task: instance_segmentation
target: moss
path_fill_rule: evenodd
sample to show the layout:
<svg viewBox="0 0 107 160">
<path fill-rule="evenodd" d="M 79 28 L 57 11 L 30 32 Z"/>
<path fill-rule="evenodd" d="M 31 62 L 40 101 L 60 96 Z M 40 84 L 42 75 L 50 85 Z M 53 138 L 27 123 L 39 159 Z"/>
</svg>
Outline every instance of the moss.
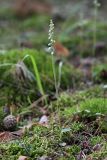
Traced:
<svg viewBox="0 0 107 160">
<path fill-rule="evenodd" d="M 106 99 L 102 98 L 95 98 L 91 99 L 87 99 L 85 102 L 81 103 L 79 108 L 81 109 L 79 110 L 86 110 L 87 109 L 94 113 L 96 113 L 107 114 L 107 109 L 106 105 L 107 107 L 107 103 Z"/>
<path fill-rule="evenodd" d="M 75 145 L 66 146 L 64 147 L 60 145 L 64 142 L 65 138 L 68 138 L 70 139 L 70 134 L 69 137 L 66 137 L 66 135 L 65 133 L 61 139 L 61 128 L 58 127 L 60 126 L 53 126 L 52 128 L 48 128 L 36 126 L 32 129 L 34 130 L 30 130 L 31 136 L 30 135 L 28 130 L 28 132 L 21 140 L 17 140 L 5 143 L 1 143 L 0 145 L 0 149 L 2 157 L 5 159 L 11 157 L 12 160 L 17 160 L 20 155 L 24 155 L 30 157 L 28 158 L 33 160 L 41 157 L 45 155 L 50 158 L 54 158 L 56 160 L 62 158 L 65 152 L 67 152 L 67 155 L 64 156 L 67 160 L 68 157 L 68 159 L 72 157 L 75 159 L 75 155 L 80 151 L 80 147 L 74 144 Z"/>
<path fill-rule="evenodd" d="M 1 66 L 0 69 L 1 80 L 3 83 L 3 87 L 1 88 L 7 88 L 7 95 L 10 91 L 11 96 L 13 95 L 14 97 L 16 91 L 18 97 L 18 94 L 25 95 L 25 96 L 30 95 L 28 96 L 36 94 L 38 91 L 37 85 L 35 80 L 30 81 L 25 79 L 23 82 L 17 79 L 19 78 L 12 75 L 15 75 L 13 74 L 15 70 L 15 64 L 17 64 L 17 62 L 22 61 L 22 60 L 26 55 L 30 55 L 34 56 L 41 78 L 43 86 L 44 89 L 46 93 L 54 91 L 54 85 L 53 74 L 52 69 L 51 56 L 46 53 L 45 53 L 42 51 L 38 51 L 27 49 L 23 49 L 25 50 L 12 50 L 8 52 L 3 55 L 1 55 L 0 60 L 2 63 L 3 64 L 7 64 L 9 63 L 11 65 Z M 65 63 L 63 66 L 62 71 L 61 88 L 64 89 L 69 88 L 67 87 L 72 87 L 73 85 L 73 81 L 77 84 L 78 85 L 81 78 L 81 72 L 77 71 L 79 70 L 72 71 L 74 70 L 73 66 L 70 66 Z M 34 77 L 34 72 L 32 64 L 29 57 L 24 60 L 25 65 L 26 65 L 29 72 L 29 73 L 27 76 L 33 75 Z M 56 62 L 56 66 L 57 74 L 58 76 L 58 65 Z M 33 78 L 35 79 L 37 77 Z M 24 75 L 19 75 L 22 76 Z M 73 80 L 72 82 L 72 78 Z M 17 83 L 17 87 L 16 85 Z"/>
<path fill-rule="evenodd" d="M 85 139 L 86 141 L 86 136 L 83 135 L 84 131 L 86 131 L 86 127 L 83 123 L 79 122 L 74 122 L 70 123 L 70 119 L 66 119 L 69 121 L 69 125 L 65 126 L 63 125 L 61 126 L 57 123 L 50 125 L 49 128 L 48 128 L 41 126 L 35 125 L 32 129 L 28 130 L 24 136 L 20 140 L 16 140 L 9 142 L 5 143 L 1 143 L 0 146 L 1 156 L 1 160 L 4 159 L 11 157 L 12 160 L 17 160 L 20 155 L 24 155 L 29 157 L 29 159 L 33 159 L 31 160 L 37 159 L 45 155 L 46 156 L 49 158 L 52 158 L 56 160 L 63 159 L 65 159 L 64 158 L 69 160 L 72 156 L 72 159 L 76 160 L 77 155 L 81 152 L 82 146 L 81 146 Z M 101 158 L 101 154 L 103 158 L 107 155 L 105 147 L 106 147 L 105 140 L 106 139 L 102 136 L 98 136 L 90 137 L 92 136 L 87 136 L 89 144 L 91 148 L 95 146 L 97 144 L 101 143 L 103 147 L 101 151 L 99 154 L 95 152 L 96 153 L 91 152 L 93 159 L 96 155 L 97 154 L 99 158 L 100 156 Z M 86 126 L 88 127 L 87 133 L 91 133 L 89 131 L 91 130 L 90 126 Z M 69 127 L 70 129 L 65 128 L 63 127 Z M 104 152 L 104 156 L 103 154 Z"/>
<path fill-rule="evenodd" d="M 58 148 L 60 140 L 60 136 L 58 126 L 57 128 L 55 127 L 53 131 L 54 132 L 50 132 L 50 130 L 51 128 L 48 129 L 44 127 L 35 126 L 33 132 L 30 133 L 32 133 L 32 136 L 29 135 L 29 131 L 23 138 L 23 139 L 16 141 L 10 142 L 6 144 L 0 144 L 0 149 L 2 152 L 2 156 L 4 159 L 8 157 L 13 157 L 12 160 L 16 160 L 17 159 L 19 155 L 24 155 L 30 157 L 31 160 L 36 159 L 41 157 L 45 155 L 49 157 L 54 156 L 61 157 L 61 152 L 62 152 L 60 147 Z M 56 152 L 58 151 L 59 152 L 59 156 L 57 156 Z M 56 157 L 55 159 L 57 159 Z"/>
<path fill-rule="evenodd" d="M 82 90 L 83 91 L 78 90 L 80 91 L 75 91 L 74 93 L 64 92 L 59 95 L 61 96 L 59 96 L 57 101 L 53 103 L 53 107 L 56 107 L 57 104 L 60 108 L 60 109 L 69 108 L 79 104 L 79 103 L 83 102 L 88 99 L 89 101 L 89 99 L 93 99 L 94 97 L 99 98 L 103 98 L 104 96 L 104 91 L 102 87 L 102 86 L 95 85 L 97 86 L 93 86 L 88 89 Z"/>
<path fill-rule="evenodd" d="M 93 157 L 93 160 L 100 160 L 105 159 L 107 155 L 107 150 L 106 152 L 107 148 L 107 144 L 105 143 L 104 143 L 102 148 L 99 153 L 98 151 L 92 153 L 91 155 L 90 153 L 90 157 Z"/>
<path fill-rule="evenodd" d="M 89 110 L 90 114 L 92 114 L 92 115 L 97 113 L 106 114 L 107 114 L 107 102 L 106 98 L 103 97 L 105 97 L 103 88 L 101 87 L 95 86 L 97 87 L 93 87 L 89 89 L 87 89 L 83 91 L 79 91 L 72 94 L 66 93 L 62 93 L 56 102 L 53 102 L 53 108 L 55 111 L 57 107 L 59 108 L 63 115 L 68 116 L 69 116 L 75 113 L 76 112 L 80 111 Z"/>
<path fill-rule="evenodd" d="M 91 98 L 93 99 L 88 99 L 83 102 L 80 102 L 80 103 L 76 105 L 71 107 L 72 108 L 68 107 L 70 108 L 64 110 L 64 114 L 67 115 L 65 114 L 70 115 L 71 115 L 77 112 L 79 112 L 83 111 L 88 110 L 87 113 L 89 111 L 91 115 L 96 114 L 105 114 L 106 116 L 107 112 L 107 106 L 106 108 L 107 104 L 107 101 L 103 98 Z"/>
<path fill-rule="evenodd" d="M 92 157 L 94 158 L 92 159 L 96 159 L 94 160 L 99 159 L 97 160 L 106 158 L 107 154 L 106 150 L 107 146 L 107 145 L 103 136 L 92 136 L 94 137 L 90 138 L 90 144 L 94 147 L 96 145 L 100 144 L 101 145 L 101 149 L 99 153 L 99 151 L 96 151 L 89 155 Z"/>
<path fill-rule="evenodd" d="M 103 83 L 101 82 L 106 83 L 107 82 L 107 78 L 106 74 L 107 70 L 107 66 L 106 62 L 102 62 L 104 63 L 99 63 L 93 66 L 92 72 L 93 76 L 93 79 L 95 83 Z"/>
</svg>

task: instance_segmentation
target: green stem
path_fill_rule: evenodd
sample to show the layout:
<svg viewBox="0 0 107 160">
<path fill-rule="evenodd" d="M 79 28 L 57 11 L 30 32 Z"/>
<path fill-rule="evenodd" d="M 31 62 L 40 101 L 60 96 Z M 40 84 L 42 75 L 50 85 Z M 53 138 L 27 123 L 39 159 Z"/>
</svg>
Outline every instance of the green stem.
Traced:
<svg viewBox="0 0 107 160">
<path fill-rule="evenodd" d="M 58 96 L 58 92 L 57 81 L 56 74 L 55 65 L 55 61 L 53 53 L 52 55 L 51 53 L 52 57 L 52 67 L 53 71 L 54 79 L 55 84 L 56 96 Z"/>
<path fill-rule="evenodd" d="M 58 91 L 60 89 L 61 81 L 62 68 L 62 64 L 61 63 L 63 62 L 60 62 L 59 67 L 59 71 L 58 75 L 59 73 L 58 84 Z"/>
</svg>

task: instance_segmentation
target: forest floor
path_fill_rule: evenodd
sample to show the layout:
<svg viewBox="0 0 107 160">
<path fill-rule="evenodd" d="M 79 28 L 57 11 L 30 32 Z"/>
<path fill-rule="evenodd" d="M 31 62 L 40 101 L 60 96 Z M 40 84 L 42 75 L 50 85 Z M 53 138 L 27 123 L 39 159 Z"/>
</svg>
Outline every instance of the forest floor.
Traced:
<svg viewBox="0 0 107 160">
<path fill-rule="evenodd" d="M 105 18 L 106 5 L 102 4 L 102 6 L 84 0 L 80 2 L 76 0 L 75 3 L 69 0 L 66 4 L 65 1 L 52 1 L 47 2 L 23 0 L 16 1 L 10 0 L 0 1 L 0 160 L 83 160 L 107 160 L 107 53 L 107 22 Z M 55 52 L 54 57 L 49 51 L 49 25 L 52 18 L 54 25 L 54 35 L 55 43 L 51 44 Z"/>
</svg>

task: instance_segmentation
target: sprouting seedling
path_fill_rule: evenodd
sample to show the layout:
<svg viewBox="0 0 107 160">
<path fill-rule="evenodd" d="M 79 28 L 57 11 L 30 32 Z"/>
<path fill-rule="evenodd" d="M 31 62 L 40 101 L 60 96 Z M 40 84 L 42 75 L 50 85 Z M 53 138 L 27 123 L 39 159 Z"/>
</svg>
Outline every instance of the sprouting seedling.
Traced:
<svg viewBox="0 0 107 160">
<path fill-rule="evenodd" d="M 97 40 L 97 21 L 98 13 L 98 9 L 100 6 L 101 4 L 97 1 L 99 0 L 94 0 L 94 5 L 95 9 L 94 14 L 94 25 L 93 38 L 93 55 L 95 55 L 95 47 Z"/>
<path fill-rule="evenodd" d="M 56 72 L 55 65 L 54 52 L 55 54 L 54 49 L 54 42 L 55 44 L 54 35 L 54 24 L 52 20 L 50 20 L 49 31 L 48 36 L 49 42 L 48 46 L 50 47 L 48 48 L 50 53 L 51 53 L 52 59 L 52 66 L 54 79 L 55 85 L 56 95 L 58 95 L 58 91 L 57 82 Z"/>
</svg>

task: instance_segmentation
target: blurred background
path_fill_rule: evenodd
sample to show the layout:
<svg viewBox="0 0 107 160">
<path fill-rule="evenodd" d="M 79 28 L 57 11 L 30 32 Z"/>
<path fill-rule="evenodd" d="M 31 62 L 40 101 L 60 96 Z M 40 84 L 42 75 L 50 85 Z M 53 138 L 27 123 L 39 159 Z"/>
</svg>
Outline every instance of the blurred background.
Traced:
<svg viewBox="0 0 107 160">
<path fill-rule="evenodd" d="M 95 47 L 106 47 L 106 43 L 107 35 L 106 37 L 107 32 L 106 25 L 106 18 L 107 0 L 100 0 L 96 2 L 100 4 L 100 6 L 96 5 L 94 0 L 0 0 L 0 50 L 3 50 L 7 49 L 24 47 L 31 48 L 41 49 L 46 47 L 48 43 L 48 35 L 49 23 L 50 19 L 53 19 L 55 26 L 55 40 L 61 43 L 69 49 L 70 53 L 75 54 L 79 51 L 83 54 L 89 54 L 87 48 L 92 48 L 93 44 L 92 39 L 94 32 L 97 36 L 97 43 Z M 97 24 L 97 32 L 95 30 Z M 97 16 L 96 14 L 97 11 Z"/>
</svg>

